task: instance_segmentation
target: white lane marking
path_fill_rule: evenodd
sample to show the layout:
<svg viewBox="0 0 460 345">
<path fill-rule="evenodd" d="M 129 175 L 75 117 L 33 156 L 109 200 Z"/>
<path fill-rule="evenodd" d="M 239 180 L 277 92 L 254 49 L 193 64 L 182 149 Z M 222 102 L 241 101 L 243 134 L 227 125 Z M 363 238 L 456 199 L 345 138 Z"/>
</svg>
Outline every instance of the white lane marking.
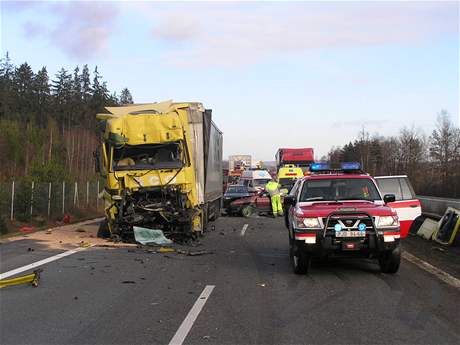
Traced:
<svg viewBox="0 0 460 345">
<path fill-rule="evenodd" d="M 201 294 L 198 298 L 190 311 L 169 343 L 169 345 L 181 345 L 184 341 L 201 311 L 212 292 L 215 287 L 214 285 L 207 285 Z"/>
<path fill-rule="evenodd" d="M 22 272 L 34 269 L 35 268 L 43 265 L 60 259 L 73 254 L 81 251 L 88 248 L 79 248 L 77 249 L 71 250 L 52 256 L 25 266 L 20 267 L 16 269 L 11 270 L 4 273 L 0 274 L 0 280 L 4 279 Z"/>
<path fill-rule="evenodd" d="M 419 258 L 403 250 L 402 257 L 407 260 L 414 264 L 420 268 L 434 275 L 446 283 L 460 290 L 460 280 L 454 277 L 448 273 L 438 268 Z"/>
<path fill-rule="evenodd" d="M 244 236 L 246 231 L 248 227 L 248 224 L 244 224 L 244 225 L 241 231 L 241 236 Z"/>
</svg>

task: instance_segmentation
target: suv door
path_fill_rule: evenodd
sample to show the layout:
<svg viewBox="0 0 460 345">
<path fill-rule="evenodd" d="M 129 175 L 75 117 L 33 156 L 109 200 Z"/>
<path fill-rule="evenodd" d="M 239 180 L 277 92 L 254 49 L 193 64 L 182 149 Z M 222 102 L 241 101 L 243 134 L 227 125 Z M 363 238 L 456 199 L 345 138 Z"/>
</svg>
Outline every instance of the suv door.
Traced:
<svg viewBox="0 0 460 345">
<path fill-rule="evenodd" d="M 403 175 L 404 176 L 387 176 L 375 177 L 378 186 L 383 195 L 388 194 L 394 194 L 397 201 L 387 204 L 396 210 L 400 221 L 401 234 L 401 238 L 406 238 L 413 221 L 421 215 L 421 206 L 420 202 L 416 197 L 411 184 L 407 176 Z"/>
</svg>

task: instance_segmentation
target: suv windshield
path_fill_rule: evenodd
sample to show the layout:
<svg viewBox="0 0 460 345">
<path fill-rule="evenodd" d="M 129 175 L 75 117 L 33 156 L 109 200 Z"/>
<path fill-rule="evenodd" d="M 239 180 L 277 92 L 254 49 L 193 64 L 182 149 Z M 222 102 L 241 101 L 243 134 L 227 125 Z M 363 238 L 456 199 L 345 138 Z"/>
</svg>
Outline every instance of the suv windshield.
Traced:
<svg viewBox="0 0 460 345">
<path fill-rule="evenodd" d="M 317 201 L 327 201 L 350 200 L 365 200 L 369 201 L 382 200 L 375 185 L 370 178 L 344 178 L 342 179 L 329 179 L 313 180 L 307 181 L 303 184 L 303 188 L 300 197 L 300 202 Z"/>
<path fill-rule="evenodd" d="M 231 186 L 227 188 L 227 193 L 248 193 L 248 190 L 246 186 Z"/>
<path fill-rule="evenodd" d="M 121 148 L 114 148 L 113 159 L 113 168 L 115 171 L 130 170 L 142 170 L 163 169 L 180 168 L 184 166 L 184 163 L 181 158 L 181 149 L 179 143 L 167 143 L 163 144 L 135 145 L 136 146 L 126 145 Z"/>
</svg>

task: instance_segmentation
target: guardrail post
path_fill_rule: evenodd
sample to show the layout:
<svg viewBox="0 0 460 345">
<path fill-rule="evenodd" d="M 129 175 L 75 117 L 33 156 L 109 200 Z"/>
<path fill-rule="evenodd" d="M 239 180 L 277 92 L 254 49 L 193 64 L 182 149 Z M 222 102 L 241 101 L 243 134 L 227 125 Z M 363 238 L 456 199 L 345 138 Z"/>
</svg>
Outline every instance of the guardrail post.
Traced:
<svg viewBox="0 0 460 345">
<path fill-rule="evenodd" d="M 65 212 L 65 181 L 63 181 L 62 186 L 62 213 L 64 216 Z"/>
<path fill-rule="evenodd" d="M 11 201 L 10 219 L 11 220 L 15 219 L 14 218 L 14 202 L 15 186 L 15 182 L 13 179 L 12 184 Z"/>
<path fill-rule="evenodd" d="M 97 186 L 96 201 L 96 209 L 100 208 L 99 207 L 99 189 L 100 187 L 99 180 L 97 180 Z"/>
<path fill-rule="evenodd" d="M 30 207 L 30 215 L 32 218 L 33 213 L 33 209 L 34 195 L 34 181 L 32 181 L 31 186 L 31 190 Z"/>
<path fill-rule="evenodd" d="M 75 207 L 77 205 L 78 201 L 78 186 L 77 181 L 75 181 L 74 185 L 74 189 L 73 206 Z"/>
<path fill-rule="evenodd" d="M 89 203 L 89 181 L 87 181 L 86 186 L 86 206 L 88 209 Z"/>
<path fill-rule="evenodd" d="M 51 188 L 52 184 L 53 183 L 49 182 L 48 195 L 48 211 L 47 209 L 48 218 L 50 218 L 51 206 Z"/>
</svg>

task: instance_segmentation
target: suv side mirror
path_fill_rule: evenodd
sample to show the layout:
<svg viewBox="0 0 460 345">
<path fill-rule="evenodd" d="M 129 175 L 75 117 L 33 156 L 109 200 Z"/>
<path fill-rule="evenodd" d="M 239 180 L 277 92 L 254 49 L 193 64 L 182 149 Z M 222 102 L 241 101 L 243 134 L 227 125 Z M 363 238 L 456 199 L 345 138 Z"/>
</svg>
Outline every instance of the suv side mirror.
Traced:
<svg viewBox="0 0 460 345">
<path fill-rule="evenodd" d="M 384 200 L 385 204 L 389 203 L 397 201 L 396 200 L 396 198 L 394 194 L 385 194 L 384 196 Z"/>
<path fill-rule="evenodd" d="M 284 196 L 284 204 L 287 205 L 294 206 L 296 202 L 295 197 L 294 195 L 288 195 Z"/>
</svg>

